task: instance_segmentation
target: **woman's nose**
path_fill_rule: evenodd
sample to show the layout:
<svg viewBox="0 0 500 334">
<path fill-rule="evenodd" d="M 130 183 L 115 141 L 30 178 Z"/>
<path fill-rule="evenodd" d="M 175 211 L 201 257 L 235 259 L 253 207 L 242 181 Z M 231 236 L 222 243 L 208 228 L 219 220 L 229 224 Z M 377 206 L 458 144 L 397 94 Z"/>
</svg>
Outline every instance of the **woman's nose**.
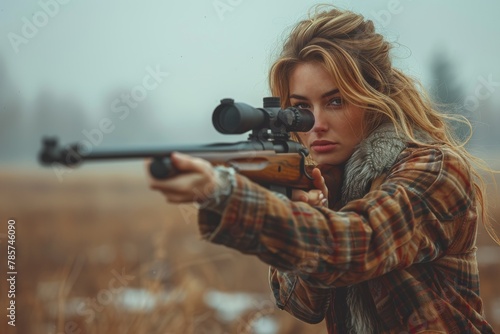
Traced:
<svg viewBox="0 0 500 334">
<path fill-rule="evenodd" d="M 318 132 L 325 131 L 328 129 L 328 125 L 323 113 L 320 109 L 316 108 L 315 107 L 315 111 L 313 112 L 315 119 L 315 121 L 312 129 L 310 130 L 313 132 Z"/>
</svg>

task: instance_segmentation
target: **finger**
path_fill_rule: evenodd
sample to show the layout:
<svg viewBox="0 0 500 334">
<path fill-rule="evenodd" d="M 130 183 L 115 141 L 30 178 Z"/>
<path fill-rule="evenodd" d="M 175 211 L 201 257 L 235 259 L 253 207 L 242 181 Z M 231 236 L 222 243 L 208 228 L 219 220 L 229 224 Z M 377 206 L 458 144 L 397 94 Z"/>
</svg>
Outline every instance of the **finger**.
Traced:
<svg viewBox="0 0 500 334">
<path fill-rule="evenodd" d="M 168 193 L 168 195 L 165 195 L 165 198 L 168 203 L 177 204 L 194 203 L 193 199 L 191 197 L 187 196 L 184 194 L 176 194 Z"/>
<path fill-rule="evenodd" d="M 318 189 L 322 191 L 322 192 L 325 197 L 328 197 L 328 190 L 324 177 L 323 177 L 319 168 L 314 168 L 312 172 L 313 182 L 314 186 Z"/>
<path fill-rule="evenodd" d="M 308 192 L 308 203 L 311 205 L 315 206 L 320 205 L 321 201 L 325 198 L 321 190 L 315 189 Z"/>
<path fill-rule="evenodd" d="M 190 173 L 188 179 L 184 176 L 180 177 L 176 177 L 176 179 L 170 179 L 167 181 L 152 182 L 150 186 L 151 188 L 160 192 L 165 197 L 168 202 L 173 203 L 201 202 L 210 196 L 212 190 L 208 188 L 206 183 L 201 183 L 196 181 L 195 178 L 200 176 L 200 174 L 196 174 L 194 178 Z"/>
<path fill-rule="evenodd" d="M 307 203 L 310 205 L 314 206 L 321 205 L 322 202 L 325 198 L 322 192 L 322 191 L 315 189 L 308 192 L 307 192 L 300 190 L 294 189 L 292 192 L 292 198 L 290 198 L 294 201 L 298 201 Z"/>
<path fill-rule="evenodd" d="M 307 203 L 309 198 L 307 192 L 303 191 L 304 190 L 293 189 L 292 191 L 292 195 L 291 200 L 294 201 L 300 201 L 305 202 Z"/>
<path fill-rule="evenodd" d="M 183 173 L 170 178 L 166 180 L 160 180 L 152 179 L 150 182 L 150 186 L 152 189 L 159 190 L 166 193 L 179 194 L 187 193 L 192 194 L 201 192 L 200 189 L 201 188 L 208 183 L 205 175 L 198 173 Z"/>
<path fill-rule="evenodd" d="M 178 152 L 173 152 L 171 155 L 171 160 L 175 168 L 180 171 L 185 172 L 196 172 L 201 173 L 208 174 L 212 171 L 212 167 L 210 163 L 206 160 Z"/>
</svg>

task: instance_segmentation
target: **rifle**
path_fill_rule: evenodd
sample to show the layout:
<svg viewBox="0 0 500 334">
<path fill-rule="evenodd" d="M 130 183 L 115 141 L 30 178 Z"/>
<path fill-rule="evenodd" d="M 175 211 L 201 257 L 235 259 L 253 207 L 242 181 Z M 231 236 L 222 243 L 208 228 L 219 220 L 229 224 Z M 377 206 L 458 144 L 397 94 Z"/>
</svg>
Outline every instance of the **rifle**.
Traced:
<svg viewBox="0 0 500 334">
<path fill-rule="evenodd" d="M 81 144 L 76 143 L 61 147 L 55 137 L 43 138 L 39 160 L 43 166 L 53 166 L 57 164 L 69 167 L 75 167 L 86 161 L 114 160 L 144 158 L 153 158 L 149 172 L 155 179 L 165 179 L 173 176 L 177 173 L 170 160 L 171 153 L 177 151 L 208 160 L 213 166 L 222 165 L 232 167 L 240 174 L 271 190 L 280 192 L 290 197 L 292 189 L 310 190 L 314 188 L 310 174 L 314 166 L 305 163 L 309 151 L 298 142 L 291 139 L 290 132 L 305 132 L 310 130 L 314 124 L 314 115 L 308 110 L 291 107 L 284 109 L 280 109 L 280 99 L 276 97 L 264 98 L 263 108 L 256 108 L 244 103 L 237 103 L 232 99 L 223 99 L 213 112 L 212 123 L 216 130 L 224 134 L 242 134 L 251 130 L 247 141 L 232 143 L 218 143 L 202 145 L 180 146 L 130 150 L 109 150 L 85 152 Z"/>
</svg>

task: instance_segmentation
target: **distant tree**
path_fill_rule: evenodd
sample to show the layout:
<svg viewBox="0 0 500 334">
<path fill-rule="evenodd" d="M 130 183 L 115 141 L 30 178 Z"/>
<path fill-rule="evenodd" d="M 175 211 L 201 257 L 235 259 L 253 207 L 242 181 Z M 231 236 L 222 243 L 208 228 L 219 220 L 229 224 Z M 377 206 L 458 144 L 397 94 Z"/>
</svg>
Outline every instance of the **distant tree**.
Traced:
<svg viewBox="0 0 500 334">
<path fill-rule="evenodd" d="M 82 130 L 89 124 L 84 110 L 76 100 L 70 98 L 60 99 L 56 99 L 52 93 L 46 90 L 41 90 L 37 97 L 30 113 L 30 132 L 32 144 L 38 148 L 43 137 L 50 136 L 55 136 L 60 140 L 60 144 L 64 145 L 71 141 L 82 140 Z"/>
<path fill-rule="evenodd" d="M 106 146 L 139 146 L 144 145 L 165 143 L 166 135 L 166 128 L 159 119 L 159 115 L 157 109 L 148 96 L 140 100 L 136 100 L 130 93 L 130 89 L 117 89 L 105 95 L 103 111 L 100 114 L 99 121 L 105 119 L 109 120 L 109 128 L 111 131 L 104 137 L 103 141 Z"/>
<path fill-rule="evenodd" d="M 49 92 L 44 90 L 39 93 L 33 105 L 29 106 L 22 102 L 19 91 L 10 76 L 1 56 L 0 59 L 0 161 L 5 162 L 26 163 L 37 164 L 37 155 L 41 147 L 41 139 L 45 136 L 56 136 L 60 139 L 62 144 L 67 141 L 81 139 L 83 130 L 88 122 L 82 108 L 76 101 L 69 99 L 58 100 Z"/>
<path fill-rule="evenodd" d="M 19 96 L 19 93 L 10 77 L 2 57 L 0 55 L 0 161 L 11 161 L 19 159 L 23 154 L 26 142 L 24 137 L 25 131 L 24 122 L 25 116 L 23 112 L 22 102 Z"/>
<path fill-rule="evenodd" d="M 473 123 L 473 114 L 467 110 L 464 105 L 465 99 L 465 94 L 462 84 L 459 82 L 457 70 L 449 56 L 444 51 L 440 50 L 435 53 L 431 62 L 431 73 L 432 81 L 430 89 L 431 96 L 436 104 L 437 109 L 446 114 L 457 114 L 463 116 Z M 466 139 L 470 132 L 468 126 L 460 122 L 453 121 L 451 124 L 457 137 L 461 139 Z"/>
<path fill-rule="evenodd" d="M 476 150 L 484 151 L 497 150 L 500 142 L 500 133 L 497 128 L 500 126 L 500 113 L 490 99 L 482 103 L 473 111 L 476 116 L 476 120 L 473 125 L 474 129 L 474 134 L 470 145 Z"/>
</svg>

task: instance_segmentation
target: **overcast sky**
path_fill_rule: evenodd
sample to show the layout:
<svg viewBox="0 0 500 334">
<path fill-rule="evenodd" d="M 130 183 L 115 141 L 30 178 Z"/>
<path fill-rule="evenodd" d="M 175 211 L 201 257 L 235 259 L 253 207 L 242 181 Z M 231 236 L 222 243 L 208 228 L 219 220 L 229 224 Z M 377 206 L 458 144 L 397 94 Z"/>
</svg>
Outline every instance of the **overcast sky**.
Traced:
<svg viewBox="0 0 500 334">
<path fill-rule="evenodd" d="M 4 62 L 10 79 L 17 88 L 17 93 L 27 106 L 32 104 L 41 91 L 49 92 L 57 99 L 73 99 L 79 102 L 88 113 L 96 117 L 112 107 L 110 94 L 118 90 L 131 90 L 144 84 L 145 77 L 152 76 L 156 81 L 147 80 L 146 101 L 154 107 L 156 120 L 182 141 L 193 134 L 185 130 L 188 124 L 192 125 L 201 142 L 205 136 L 212 137 L 210 118 L 213 109 L 221 98 L 228 97 L 257 106 L 261 106 L 261 98 L 268 95 L 267 71 L 287 29 L 297 21 L 304 18 L 308 9 L 319 2 L 303 0 L 197 0 L 175 1 L 145 0 L 140 1 L 104 0 L 1 0 L 0 5 L 0 61 Z M 398 45 L 394 53 L 398 67 L 422 80 L 425 84 L 429 83 L 428 63 L 437 47 L 447 51 L 460 72 L 456 75 L 463 83 L 468 93 L 473 95 L 480 82 L 478 77 L 489 78 L 500 83 L 500 26 L 499 22 L 500 2 L 496 0 L 471 1 L 401 0 L 330 1 L 342 8 L 356 10 L 374 21 L 381 32 Z M 492 100 L 499 98 L 500 87 L 492 93 Z M 204 128 L 210 129 L 203 133 L 198 130 Z"/>
</svg>

